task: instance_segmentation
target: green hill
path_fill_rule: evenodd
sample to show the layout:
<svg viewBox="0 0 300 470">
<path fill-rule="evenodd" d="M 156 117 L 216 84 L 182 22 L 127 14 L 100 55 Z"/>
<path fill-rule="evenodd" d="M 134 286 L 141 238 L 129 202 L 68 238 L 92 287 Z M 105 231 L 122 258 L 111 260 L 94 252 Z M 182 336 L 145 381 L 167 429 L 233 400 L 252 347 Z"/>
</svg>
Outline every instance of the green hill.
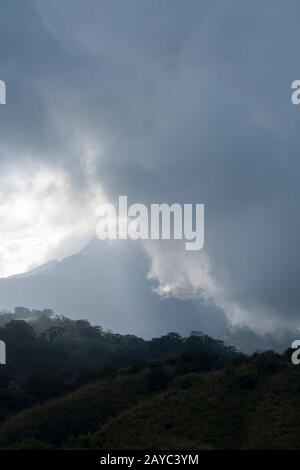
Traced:
<svg viewBox="0 0 300 470">
<path fill-rule="evenodd" d="M 138 377 L 125 377 L 109 381 L 105 381 L 86 386 L 68 395 L 31 408 L 18 414 L 6 421 L 0 428 L 0 444 L 5 445 L 11 442 L 18 442 L 30 438 L 34 438 L 52 444 L 59 445 L 63 443 L 67 436 L 85 432 L 94 431 L 109 419 L 135 403 L 144 393 L 142 382 Z"/>
<path fill-rule="evenodd" d="M 247 356 L 197 331 L 184 338 L 174 332 L 148 341 L 129 335 L 124 336 L 105 331 L 82 320 L 74 321 L 53 315 L 52 311 L 36 312 L 18 309 L 16 314 L 6 314 L 0 334 L 9 347 L 10 363 L 0 370 L 0 448 L 5 449 L 46 449 L 50 448 L 121 449 L 300 449 L 300 368 L 291 364 L 289 350 L 283 356 L 270 351 Z"/>
<path fill-rule="evenodd" d="M 278 369 L 271 371 L 262 371 L 255 362 L 235 368 L 201 374 L 191 374 L 177 378 L 166 391 L 141 402 L 122 413 L 117 417 L 111 420 L 92 436 L 83 437 L 77 441 L 77 445 L 100 449 L 199 449 L 203 448 L 230 449 L 300 449 L 300 370 L 287 364 L 278 364 Z"/>
</svg>

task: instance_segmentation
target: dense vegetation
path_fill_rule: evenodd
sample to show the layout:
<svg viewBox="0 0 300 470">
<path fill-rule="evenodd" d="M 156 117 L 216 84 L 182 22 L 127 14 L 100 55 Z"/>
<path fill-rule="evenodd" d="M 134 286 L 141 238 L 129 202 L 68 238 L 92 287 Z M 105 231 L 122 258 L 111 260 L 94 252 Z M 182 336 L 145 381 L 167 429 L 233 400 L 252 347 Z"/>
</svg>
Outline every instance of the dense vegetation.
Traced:
<svg viewBox="0 0 300 470">
<path fill-rule="evenodd" d="M 8 354 L 8 364 L 0 367 L 0 446 L 7 449 L 24 448 L 144 449 L 279 448 L 300 448 L 300 369 L 291 364 L 289 350 L 283 356 L 269 351 L 246 356 L 199 332 L 193 332 L 185 339 L 174 333 L 147 341 L 131 335 L 120 335 L 94 327 L 84 320 L 73 321 L 61 316 L 55 316 L 51 310 L 38 311 L 17 308 L 14 314 L 6 313 L 0 316 L 0 338 L 6 342 Z"/>
</svg>

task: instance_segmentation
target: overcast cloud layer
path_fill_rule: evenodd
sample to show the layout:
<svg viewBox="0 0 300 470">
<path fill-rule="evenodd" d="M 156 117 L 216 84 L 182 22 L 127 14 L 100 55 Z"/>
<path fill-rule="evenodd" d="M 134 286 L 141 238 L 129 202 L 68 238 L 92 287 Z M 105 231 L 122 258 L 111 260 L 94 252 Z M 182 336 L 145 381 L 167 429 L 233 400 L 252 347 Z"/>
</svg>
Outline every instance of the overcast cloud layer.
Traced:
<svg viewBox="0 0 300 470">
<path fill-rule="evenodd" d="M 198 296 L 222 309 L 233 325 L 244 325 L 261 332 L 279 332 L 300 327 L 299 172 L 299 143 L 300 107 L 292 106 L 290 98 L 292 81 L 300 78 L 300 61 L 298 52 L 300 4 L 296 1 L 273 1 L 136 0 L 34 1 L 0 0 L 0 78 L 7 82 L 7 106 L 0 106 L 0 214 L 1 220 L 0 275 L 14 274 L 53 258 L 60 258 L 80 249 L 95 232 L 94 208 L 102 200 L 116 201 L 120 194 L 127 194 L 131 202 L 198 202 L 206 205 L 205 250 L 197 254 L 185 252 L 180 244 L 161 242 L 144 244 L 152 262 L 148 277 L 157 281 L 157 294 L 183 297 Z"/>
</svg>

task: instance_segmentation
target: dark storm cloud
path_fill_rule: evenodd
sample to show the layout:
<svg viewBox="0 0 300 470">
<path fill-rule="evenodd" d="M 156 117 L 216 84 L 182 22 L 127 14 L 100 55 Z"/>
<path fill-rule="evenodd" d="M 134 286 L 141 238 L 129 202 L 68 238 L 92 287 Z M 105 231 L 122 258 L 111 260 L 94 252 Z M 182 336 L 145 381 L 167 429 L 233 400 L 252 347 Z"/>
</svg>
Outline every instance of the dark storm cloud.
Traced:
<svg viewBox="0 0 300 470">
<path fill-rule="evenodd" d="M 8 84 L 8 111 L 1 109 L 1 145 L 3 156 L 8 151 L 16 156 L 30 152 L 33 158 L 60 163 L 83 189 L 85 184 L 75 143 L 83 136 L 93 142 L 98 151 L 97 176 L 107 195 L 113 200 L 126 193 L 133 202 L 202 202 L 206 204 L 206 252 L 210 261 L 212 278 L 226 290 L 228 298 L 245 309 L 246 316 L 240 320 L 258 328 L 262 319 L 270 319 L 279 327 L 297 327 L 300 302 L 298 285 L 300 253 L 298 246 L 299 220 L 299 135 L 300 111 L 290 103 L 290 85 L 299 75 L 300 62 L 297 53 L 299 4 L 295 1 L 215 1 L 129 1 L 2 2 L 0 20 L 1 76 Z"/>
</svg>

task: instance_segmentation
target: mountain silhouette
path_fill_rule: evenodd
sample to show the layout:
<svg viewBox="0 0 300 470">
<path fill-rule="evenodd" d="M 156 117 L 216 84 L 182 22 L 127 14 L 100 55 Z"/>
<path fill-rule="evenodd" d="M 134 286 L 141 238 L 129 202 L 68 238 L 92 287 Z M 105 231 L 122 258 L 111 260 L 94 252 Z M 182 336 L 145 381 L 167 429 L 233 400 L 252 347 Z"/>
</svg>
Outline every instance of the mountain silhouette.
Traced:
<svg viewBox="0 0 300 470">
<path fill-rule="evenodd" d="M 52 261 L 21 275 L 0 279 L 0 309 L 11 310 L 20 305 L 32 309 L 50 308 L 73 318 L 87 318 L 93 323 L 118 332 L 136 334 L 147 338 L 175 330 L 185 335 L 194 330 L 201 330 L 215 336 L 220 336 L 226 327 L 226 321 L 224 315 L 212 306 L 205 305 L 198 299 L 182 300 L 174 297 L 162 298 L 153 292 L 153 284 L 147 277 L 149 261 L 143 250 L 136 242 L 119 240 L 106 242 L 94 238 L 85 248 L 76 254 L 65 258 L 60 262 Z"/>
</svg>

